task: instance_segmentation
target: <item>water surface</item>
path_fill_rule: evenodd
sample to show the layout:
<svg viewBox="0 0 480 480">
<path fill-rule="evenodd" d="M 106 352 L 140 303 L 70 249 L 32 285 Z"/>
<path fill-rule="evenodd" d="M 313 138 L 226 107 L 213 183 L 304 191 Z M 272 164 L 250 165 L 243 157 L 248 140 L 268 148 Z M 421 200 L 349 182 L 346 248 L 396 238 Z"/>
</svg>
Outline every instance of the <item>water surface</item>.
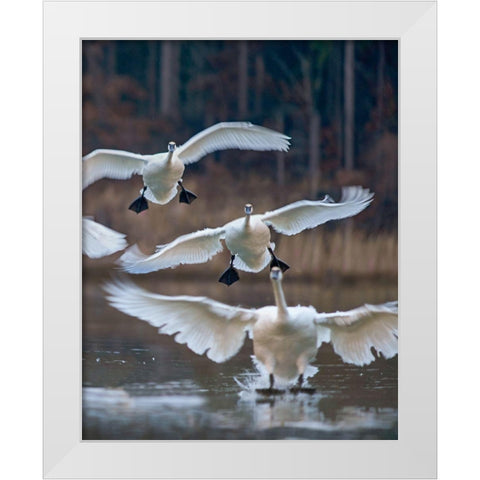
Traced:
<svg viewBox="0 0 480 480">
<path fill-rule="evenodd" d="M 253 352 L 252 343 L 248 339 L 237 356 L 222 364 L 217 364 L 192 352 L 184 345 L 179 345 L 169 336 L 157 334 L 156 329 L 137 319 L 128 316 L 108 306 L 100 286 L 111 274 L 94 274 L 84 275 L 83 294 L 83 440 L 178 439 L 397 439 L 397 358 L 387 360 L 380 358 L 365 368 L 344 364 L 328 344 L 322 346 L 313 365 L 318 370 L 307 382 L 317 390 L 313 395 L 288 393 L 273 397 L 265 397 L 255 392 L 255 387 L 265 385 L 266 379 L 260 376 L 251 359 Z M 321 312 L 347 309 L 366 303 L 379 303 L 397 298 L 396 285 L 376 282 L 358 282 L 345 285 L 329 285 L 324 282 L 301 283 L 286 276 L 284 285 L 288 304 L 312 304 Z M 155 292 L 169 294 L 205 295 L 228 304 L 256 307 L 274 303 L 269 283 L 261 281 L 240 283 L 228 287 L 208 281 L 189 281 L 163 275 L 161 282 L 155 275 L 132 277 L 135 282 Z"/>
</svg>

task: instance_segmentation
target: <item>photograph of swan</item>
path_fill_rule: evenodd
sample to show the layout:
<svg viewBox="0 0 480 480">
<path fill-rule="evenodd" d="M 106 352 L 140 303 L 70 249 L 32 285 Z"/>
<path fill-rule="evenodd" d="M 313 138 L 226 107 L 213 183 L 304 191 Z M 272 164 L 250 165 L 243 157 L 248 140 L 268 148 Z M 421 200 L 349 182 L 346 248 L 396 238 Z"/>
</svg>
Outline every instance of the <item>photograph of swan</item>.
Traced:
<svg viewBox="0 0 480 480">
<path fill-rule="evenodd" d="M 171 201 L 177 193 L 178 187 L 181 189 L 179 202 L 191 204 L 197 197 L 194 193 L 185 189 L 182 181 L 185 165 L 197 162 L 207 154 L 220 150 L 233 149 L 263 151 L 288 151 L 289 145 L 289 137 L 269 129 L 255 125 L 249 122 L 225 122 L 216 124 L 202 131 L 191 138 L 184 144 L 177 147 L 176 143 L 172 141 L 168 143 L 168 152 L 149 155 L 142 155 L 124 151 L 105 149 L 98 149 L 83 157 L 83 189 L 101 178 L 124 179 L 129 179 L 135 174 L 142 175 L 144 186 L 141 192 L 141 196 L 132 202 L 129 208 L 138 214 L 148 208 L 147 200 L 162 205 Z"/>
<path fill-rule="evenodd" d="M 99 258 L 110 255 L 124 249 L 128 246 L 126 239 L 126 235 L 113 230 L 95 221 L 90 217 L 82 217 L 82 253 L 91 258 Z"/>
<path fill-rule="evenodd" d="M 258 272 L 264 269 L 270 261 L 270 267 L 277 266 L 286 271 L 289 267 L 286 263 L 278 259 L 273 252 L 274 246 L 270 240 L 270 226 L 280 233 L 287 235 L 295 235 L 306 229 L 311 229 L 332 220 L 347 218 L 357 214 L 363 210 L 372 202 L 374 194 L 367 189 L 357 186 L 343 188 L 341 200 L 337 204 L 329 196 L 319 201 L 302 200 L 263 214 L 253 214 L 253 205 L 245 204 L 245 217 L 234 220 L 219 228 L 209 228 L 179 237 L 169 244 L 158 246 L 156 252 L 149 256 L 143 255 L 136 244 L 129 248 L 118 261 L 126 272 L 137 274 L 146 273 L 187 263 L 204 263 L 223 250 L 222 239 L 226 245 L 231 254 L 230 267 L 219 277 L 219 282 L 230 285 L 240 279 L 236 268 L 249 272 Z"/>
<path fill-rule="evenodd" d="M 367 365 L 376 359 L 370 350 L 373 349 L 385 358 L 391 358 L 398 353 L 398 313 L 397 302 L 391 302 L 380 305 L 365 305 L 346 312 L 318 313 L 313 306 L 288 307 L 282 287 L 282 270 L 273 266 L 270 275 L 276 305 L 254 309 L 229 306 L 205 297 L 176 296 L 172 297 L 152 293 L 137 286 L 129 280 L 116 280 L 104 285 L 109 303 L 120 311 L 145 321 L 158 329 L 158 333 L 172 335 L 177 343 L 184 344 L 199 356 L 205 354 L 209 359 L 219 363 L 224 362 L 238 353 L 248 335 L 252 339 L 254 355 L 265 368 L 269 376 L 269 388 L 257 390 L 265 394 L 283 393 L 278 389 L 274 389 L 276 379 L 297 383 L 289 390 L 294 393 L 302 392 L 313 393 L 312 388 L 303 388 L 305 369 L 316 357 L 317 350 L 323 342 L 332 344 L 334 350 L 345 362 L 360 366 Z"/>
<path fill-rule="evenodd" d="M 398 404 L 398 344 L 405 315 L 398 289 L 398 42 L 394 40 L 195 40 L 85 39 L 81 41 L 82 67 L 81 151 L 77 158 L 82 177 L 81 195 L 82 249 L 77 253 L 82 265 L 82 361 L 82 440 L 195 440 L 398 440 Z"/>
</svg>

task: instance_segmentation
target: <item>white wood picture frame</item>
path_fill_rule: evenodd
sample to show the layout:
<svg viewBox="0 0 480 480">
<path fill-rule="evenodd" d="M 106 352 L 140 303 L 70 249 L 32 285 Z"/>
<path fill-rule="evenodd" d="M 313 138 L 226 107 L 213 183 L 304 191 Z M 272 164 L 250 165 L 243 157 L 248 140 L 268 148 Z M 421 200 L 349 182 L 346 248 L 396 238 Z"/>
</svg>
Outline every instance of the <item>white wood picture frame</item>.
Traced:
<svg viewBox="0 0 480 480">
<path fill-rule="evenodd" d="M 44 478 L 436 478 L 436 284 L 436 1 L 430 1 L 238 1 L 44 1 Z M 301 39 L 398 39 L 399 43 L 399 313 L 399 440 L 392 441 L 85 441 L 81 438 L 81 39 L 113 39 Z"/>
</svg>

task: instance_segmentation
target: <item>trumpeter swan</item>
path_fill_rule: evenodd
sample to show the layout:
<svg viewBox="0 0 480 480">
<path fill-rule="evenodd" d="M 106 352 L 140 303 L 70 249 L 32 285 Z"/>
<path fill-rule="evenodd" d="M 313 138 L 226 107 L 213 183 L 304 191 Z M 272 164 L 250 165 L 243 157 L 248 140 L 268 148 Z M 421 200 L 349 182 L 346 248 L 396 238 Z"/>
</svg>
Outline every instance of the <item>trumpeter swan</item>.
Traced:
<svg viewBox="0 0 480 480">
<path fill-rule="evenodd" d="M 145 321 L 157 328 L 159 333 L 171 335 L 175 334 L 175 341 L 186 345 L 195 353 L 201 355 L 205 353 L 212 361 L 222 363 L 237 354 L 245 340 L 246 334 L 253 339 L 253 348 L 256 359 L 264 366 L 269 376 L 269 388 L 258 390 L 264 393 L 276 393 L 275 379 L 290 382 L 297 381 L 293 391 L 301 391 L 306 367 L 315 359 L 317 350 L 323 342 L 332 344 L 334 350 L 344 362 L 362 366 L 375 360 L 371 347 L 386 358 L 391 358 L 398 353 L 398 312 L 397 301 L 378 305 L 365 305 L 347 312 L 318 313 L 313 306 L 287 307 L 282 287 L 282 270 L 274 266 L 270 273 L 276 305 L 253 309 L 234 307 L 203 297 L 181 296 L 166 296 L 149 292 L 127 280 L 115 280 L 104 285 L 109 303 L 120 311 Z"/>
<path fill-rule="evenodd" d="M 147 200 L 160 204 L 166 204 L 176 195 L 178 185 L 181 189 L 180 202 L 190 204 L 197 196 L 184 188 L 182 184 L 182 176 L 186 165 L 196 162 L 209 153 L 220 150 L 231 149 L 266 151 L 272 150 L 287 151 L 289 147 L 289 137 L 278 132 L 246 122 L 227 122 L 216 124 L 200 132 L 191 138 L 183 145 L 177 147 L 175 142 L 168 143 L 168 152 L 148 155 L 142 155 L 120 150 L 98 149 L 83 157 L 83 188 L 104 177 L 115 179 L 128 179 L 135 174 L 142 174 L 144 186 L 139 197 L 128 207 L 138 213 L 148 208 Z"/>
<path fill-rule="evenodd" d="M 126 235 L 118 232 L 94 221 L 93 218 L 87 217 L 82 217 L 82 252 L 90 258 L 100 258 L 111 254 L 127 247 Z"/>
<path fill-rule="evenodd" d="M 236 268 L 250 272 L 258 272 L 264 269 L 270 261 L 270 267 L 277 266 L 284 271 L 289 267 L 273 254 L 274 245 L 270 243 L 270 231 L 268 226 L 272 226 L 277 232 L 288 235 L 294 235 L 306 229 L 310 229 L 329 221 L 353 216 L 365 209 L 372 202 L 373 194 L 369 190 L 357 187 L 343 187 L 340 203 L 335 203 L 328 195 L 324 200 L 314 201 L 304 200 L 292 203 L 276 210 L 262 214 L 252 215 L 253 207 L 250 203 L 245 206 L 245 217 L 234 220 L 219 228 L 208 228 L 189 234 L 184 235 L 165 245 L 158 246 L 156 252 L 149 256 L 143 254 L 136 244 L 129 248 L 118 261 L 126 272 L 137 274 L 146 273 L 183 264 L 202 263 L 206 262 L 223 249 L 222 238 L 231 254 L 230 267 L 220 276 L 220 282 L 230 285 L 239 279 Z"/>
</svg>

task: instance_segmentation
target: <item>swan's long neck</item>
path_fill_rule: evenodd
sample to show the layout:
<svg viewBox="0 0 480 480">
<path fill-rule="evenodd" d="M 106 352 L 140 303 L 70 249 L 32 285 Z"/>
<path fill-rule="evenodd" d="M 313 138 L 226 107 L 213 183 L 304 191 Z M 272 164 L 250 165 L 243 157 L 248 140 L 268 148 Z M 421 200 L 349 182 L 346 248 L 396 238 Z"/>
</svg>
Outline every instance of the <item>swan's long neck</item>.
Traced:
<svg viewBox="0 0 480 480">
<path fill-rule="evenodd" d="M 285 299 L 284 293 L 280 281 L 272 281 L 275 300 L 276 305 L 278 309 L 278 320 L 285 320 L 288 316 L 288 308 Z"/>
<path fill-rule="evenodd" d="M 244 224 L 245 228 L 248 228 L 250 225 L 250 219 L 251 215 L 250 214 L 246 214 L 245 218 L 245 222 Z"/>
<path fill-rule="evenodd" d="M 168 151 L 167 154 L 167 163 L 170 164 L 172 163 L 173 155 L 174 152 L 172 151 Z"/>
</svg>

